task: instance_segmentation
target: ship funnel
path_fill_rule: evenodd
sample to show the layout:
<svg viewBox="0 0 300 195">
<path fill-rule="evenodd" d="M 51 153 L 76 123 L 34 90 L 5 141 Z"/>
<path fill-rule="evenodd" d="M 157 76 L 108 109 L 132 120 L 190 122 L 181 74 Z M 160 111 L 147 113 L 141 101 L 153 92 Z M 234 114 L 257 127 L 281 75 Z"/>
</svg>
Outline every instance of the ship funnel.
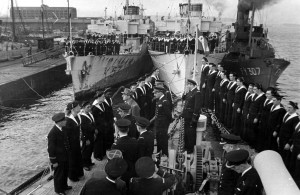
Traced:
<svg viewBox="0 0 300 195">
<path fill-rule="evenodd" d="M 250 28 L 249 19 L 249 13 L 251 5 L 250 6 L 246 5 L 245 4 L 243 0 L 239 0 L 238 6 L 237 17 L 236 23 L 233 25 L 235 26 L 236 38 L 238 40 L 248 40 L 249 38 L 249 32 Z"/>
</svg>

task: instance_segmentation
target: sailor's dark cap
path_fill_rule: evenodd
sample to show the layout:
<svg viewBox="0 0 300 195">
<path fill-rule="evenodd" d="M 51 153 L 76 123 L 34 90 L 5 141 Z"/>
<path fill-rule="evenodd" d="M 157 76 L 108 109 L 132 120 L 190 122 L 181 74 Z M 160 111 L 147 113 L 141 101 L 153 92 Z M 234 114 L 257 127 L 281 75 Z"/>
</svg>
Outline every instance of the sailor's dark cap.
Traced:
<svg viewBox="0 0 300 195">
<path fill-rule="evenodd" d="M 79 102 L 78 101 L 74 101 L 67 104 L 67 110 L 71 110 L 79 105 Z"/>
<path fill-rule="evenodd" d="M 107 88 L 103 91 L 104 94 L 111 93 L 111 88 L 109 87 Z"/>
<path fill-rule="evenodd" d="M 154 91 L 156 91 L 165 92 L 165 88 L 156 86 L 154 87 Z"/>
<path fill-rule="evenodd" d="M 247 150 L 241 149 L 239 150 L 237 150 L 231 151 L 227 153 L 226 152 L 225 158 L 229 163 L 231 165 L 239 165 L 243 163 L 247 162 L 247 161 L 249 157 L 249 152 Z"/>
<path fill-rule="evenodd" d="M 124 110 L 122 111 L 127 111 L 131 109 L 131 106 L 125 103 L 121 103 L 119 104 L 118 105 L 119 109 Z"/>
<path fill-rule="evenodd" d="M 141 126 L 139 127 L 145 128 L 149 126 L 150 125 L 150 121 L 147 119 L 143 117 L 136 116 L 135 118 L 136 122 L 136 125 Z"/>
<path fill-rule="evenodd" d="M 209 65 L 213 66 L 211 67 L 216 67 L 216 64 L 214 63 L 209 63 Z"/>
<path fill-rule="evenodd" d="M 206 57 L 202 57 L 202 59 L 207 62 L 208 62 L 208 59 Z"/>
<path fill-rule="evenodd" d="M 295 102 L 291 101 L 289 101 L 289 104 L 295 109 L 299 109 L 298 106 L 299 105 Z"/>
<path fill-rule="evenodd" d="M 148 178 L 152 176 L 154 174 L 155 170 L 155 164 L 151 157 L 142 157 L 138 159 L 135 165 L 135 169 L 138 176 L 142 178 Z"/>
<path fill-rule="evenodd" d="M 123 158 L 113 158 L 112 160 L 108 161 L 106 165 L 105 166 L 105 171 L 107 175 L 112 177 L 115 178 L 119 177 L 125 173 L 127 169 L 128 166 L 126 162 Z"/>
<path fill-rule="evenodd" d="M 159 84 L 166 82 L 163 80 L 155 80 L 155 84 L 161 83 Z"/>
<path fill-rule="evenodd" d="M 120 150 L 116 149 L 111 149 L 113 150 L 108 150 L 106 151 L 106 155 L 109 160 L 112 160 L 114 158 L 122 158 L 123 156 L 122 157 L 122 152 Z"/>
<path fill-rule="evenodd" d="M 144 75 L 142 78 L 141 76 L 138 80 L 138 82 L 144 81 L 145 79 Z"/>
<path fill-rule="evenodd" d="M 59 113 L 57 113 L 52 116 L 52 120 L 56 123 L 57 123 L 64 120 L 65 118 L 65 113 L 61 112 Z"/>
<path fill-rule="evenodd" d="M 121 119 L 117 120 L 115 124 L 117 125 L 115 126 L 122 127 L 127 127 L 131 125 L 131 121 L 126 119 Z"/>
<path fill-rule="evenodd" d="M 87 101 L 83 101 L 81 104 L 81 106 L 82 108 L 86 106 L 91 104 L 91 102 Z"/>
<path fill-rule="evenodd" d="M 273 93 L 272 96 L 278 100 L 282 100 L 283 96 L 282 96 L 277 92 Z"/>
<path fill-rule="evenodd" d="M 220 135 L 224 142 L 225 140 L 226 144 L 236 144 L 242 139 L 240 138 L 242 137 L 238 136 L 231 134 L 222 134 Z"/>
<path fill-rule="evenodd" d="M 97 91 L 94 97 L 94 98 L 98 98 L 102 96 L 104 93 L 103 91 Z"/>
<path fill-rule="evenodd" d="M 193 84 L 193 85 L 197 85 L 196 81 L 195 81 L 191 79 L 187 79 L 187 82 Z"/>
</svg>

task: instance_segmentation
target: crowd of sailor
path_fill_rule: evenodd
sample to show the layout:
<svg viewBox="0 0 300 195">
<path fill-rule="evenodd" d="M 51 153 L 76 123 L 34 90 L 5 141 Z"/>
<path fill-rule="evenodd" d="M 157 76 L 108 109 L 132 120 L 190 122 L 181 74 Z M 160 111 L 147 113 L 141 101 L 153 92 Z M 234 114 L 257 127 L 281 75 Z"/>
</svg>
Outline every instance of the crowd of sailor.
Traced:
<svg viewBox="0 0 300 195">
<path fill-rule="evenodd" d="M 282 96 L 273 88 L 266 89 L 264 94 L 261 84 L 245 83 L 243 78 L 238 76 L 234 73 L 227 73 L 222 66 L 211 63 L 204 57 L 202 61 L 200 82 L 188 78 L 186 89 L 181 98 L 184 102 L 182 112 L 172 113 L 172 109 L 182 101 L 175 101 L 171 93 L 159 78 L 159 69 L 139 79 L 137 83 L 132 83 L 129 88 L 124 88 L 122 92 L 123 102 L 117 105 L 113 105 L 110 88 L 95 94 L 94 99 L 80 103 L 76 101 L 67 104 L 65 113 L 55 114 L 52 119 L 55 123 L 48 136 L 48 147 L 49 157 L 54 169 L 54 180 L 55 192 L 62 195 L 71 187 L 67 185 L 67 178 L 74 182 L 79 181 L 84 174 L 83 170 L 90 171 L 94 164 L 91 159 L 92 154 L 96 160 L 101 161 L 105 159 L 110 160 L 105 169 L 107 177 L 103 179 L 95 179 L 87 182 L 80 194 L 86 195 L 103 193 L 120 194 L 145 194 L 145 188 L 151 194 L 160 194 L 175 183 L 175 177 L 155 168 L 153 155 L 154 149 L 154 137 L 156 137 L 156 151 L 168 157 L 168 145 L 174 133 L 169 131 L 169 126 L 176 117 L 184 118 L 184 150 L 189 154 L 193 154 L 196 143 L 196 128 L 200 114 L 204 111 L 213 111 L 230 132 L 248 144 L 258 152 L 265 150 L 274 150 L 279 152 L 295 181 L 299 181 L 300 157 L 300 128 L 299 117 L 296 112 L 298 108 L 297 103 L 290 101 L 286 111 L 281 102 Z M 226 177 L 221 178 L 219 190 L 225 190 L 229 194 L 261 194 L 261 183 L 256 173 L 255 178 L 248 186 L 243 184 L 248 178 L 237 179 L 244 175 L 235 174 L 235 183 L 230 180 L 230 190 L 226 186 Z M 228 163 L 224 166 L 224 170 L 237 172 L 241 170 L 246 171 L 250 170 L 255 172 L 248 162 L 249 154 L 242 150 L 242 154 L 229 152 L 226 158 Z M 240 193 L 247 188 L 251 188 L 250 193 Z M 106 188 L 111 183 L 115 183 L 114 189 Z M 118 108 L 114 115 L 113 106 Z M 196 83 L 200 83 L 199 90 Z M 104 189 L 111 190 L 103 192 Z M 118 158 L 122 156 L 123 160 Z"/>
<path fill-rule="evenodd" d="M 127 36 L 127 35 L 104 34 L 97 33 L 91 33 L 87 34 L 86 39 L 82 38 L 73 38 L 71 44 L 72 42 L 72 49 L 73 55 L 77 56 L 98 55 L 118 55 L 120 51 L 120 46 L 122 42 L 126 42 Z M 66 40 L 66 50 L 69 50 L 70 46 L 70 40 Z"/>
<path fill-rule="evenodd" d="M 199 39 L 198 49 L 200 53 L 207 52 L 205 51 L 212 53 L 214 50 L 218 45 L 219 40 L 218 39 L 218 35 L 214 34 L 216 35 L 208 36 L 201 36 L 197 39 L 196 37 L 191 35 L 186 36 L 180 35 L 182 36 L 156 36 L 149 38 L 149 42 L 148 44 L 151 50 L 152 50 L 169 53 L 193 53 L 195 52 L 195 41 Z"/>
</svg>

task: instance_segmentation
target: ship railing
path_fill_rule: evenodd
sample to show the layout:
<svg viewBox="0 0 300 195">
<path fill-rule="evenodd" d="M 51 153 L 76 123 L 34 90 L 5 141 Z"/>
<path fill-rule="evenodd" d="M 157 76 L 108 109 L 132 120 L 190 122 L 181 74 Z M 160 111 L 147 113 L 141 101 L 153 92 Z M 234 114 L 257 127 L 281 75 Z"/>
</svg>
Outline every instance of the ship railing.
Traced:
<svg viewBox="0 0 300 195">
<path fill-rule="evenodd" d="M 59 57 L 59 55 L 63 54 L 64 50 L 64 47 L 58 46 L 53 48 L 52 48 L 38 52 L 32 55 L 27 56 L 22 59 L 22 63 L 24 67 L 28 66 L 35 63 L 40 62 L 45 60 Z"/>
</svg>

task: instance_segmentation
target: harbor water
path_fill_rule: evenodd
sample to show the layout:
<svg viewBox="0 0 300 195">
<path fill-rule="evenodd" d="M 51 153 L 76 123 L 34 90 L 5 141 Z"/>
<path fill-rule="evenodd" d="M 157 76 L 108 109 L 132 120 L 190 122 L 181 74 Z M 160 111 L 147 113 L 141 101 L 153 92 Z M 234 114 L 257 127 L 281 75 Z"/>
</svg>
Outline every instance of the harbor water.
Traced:
<svg viewBox="0 0 300 195">
<path fill-rule="evenodd" d="M 0 189 L 4 190 L 8 192 L 12 190 L 48 166 L 47 142 L 46 137 L 53 124 L 51 117 L 53 113 L 63 111 L 67 103 L 72 101 L 72 87 L 69 85 L 40 98 L 33 100 L 25 100 L 17 102 L 18 106 L 12 108 L 4 107 L 0 107 L 0 176 Z M 291 60 L 291 65 L 287 68 L 278 81 L 278 87 L 281 94 L 285 96 L 283 102 L 284 106 L 290 100 L 300 103 L 300 66 L 298 65 L 300 60 L 300 25 L 279 25 L 275 26 L 269 26 L 269 34 L 270 42 L 276 50 L 276 54 L 280 57 Z"/>
</svg>

